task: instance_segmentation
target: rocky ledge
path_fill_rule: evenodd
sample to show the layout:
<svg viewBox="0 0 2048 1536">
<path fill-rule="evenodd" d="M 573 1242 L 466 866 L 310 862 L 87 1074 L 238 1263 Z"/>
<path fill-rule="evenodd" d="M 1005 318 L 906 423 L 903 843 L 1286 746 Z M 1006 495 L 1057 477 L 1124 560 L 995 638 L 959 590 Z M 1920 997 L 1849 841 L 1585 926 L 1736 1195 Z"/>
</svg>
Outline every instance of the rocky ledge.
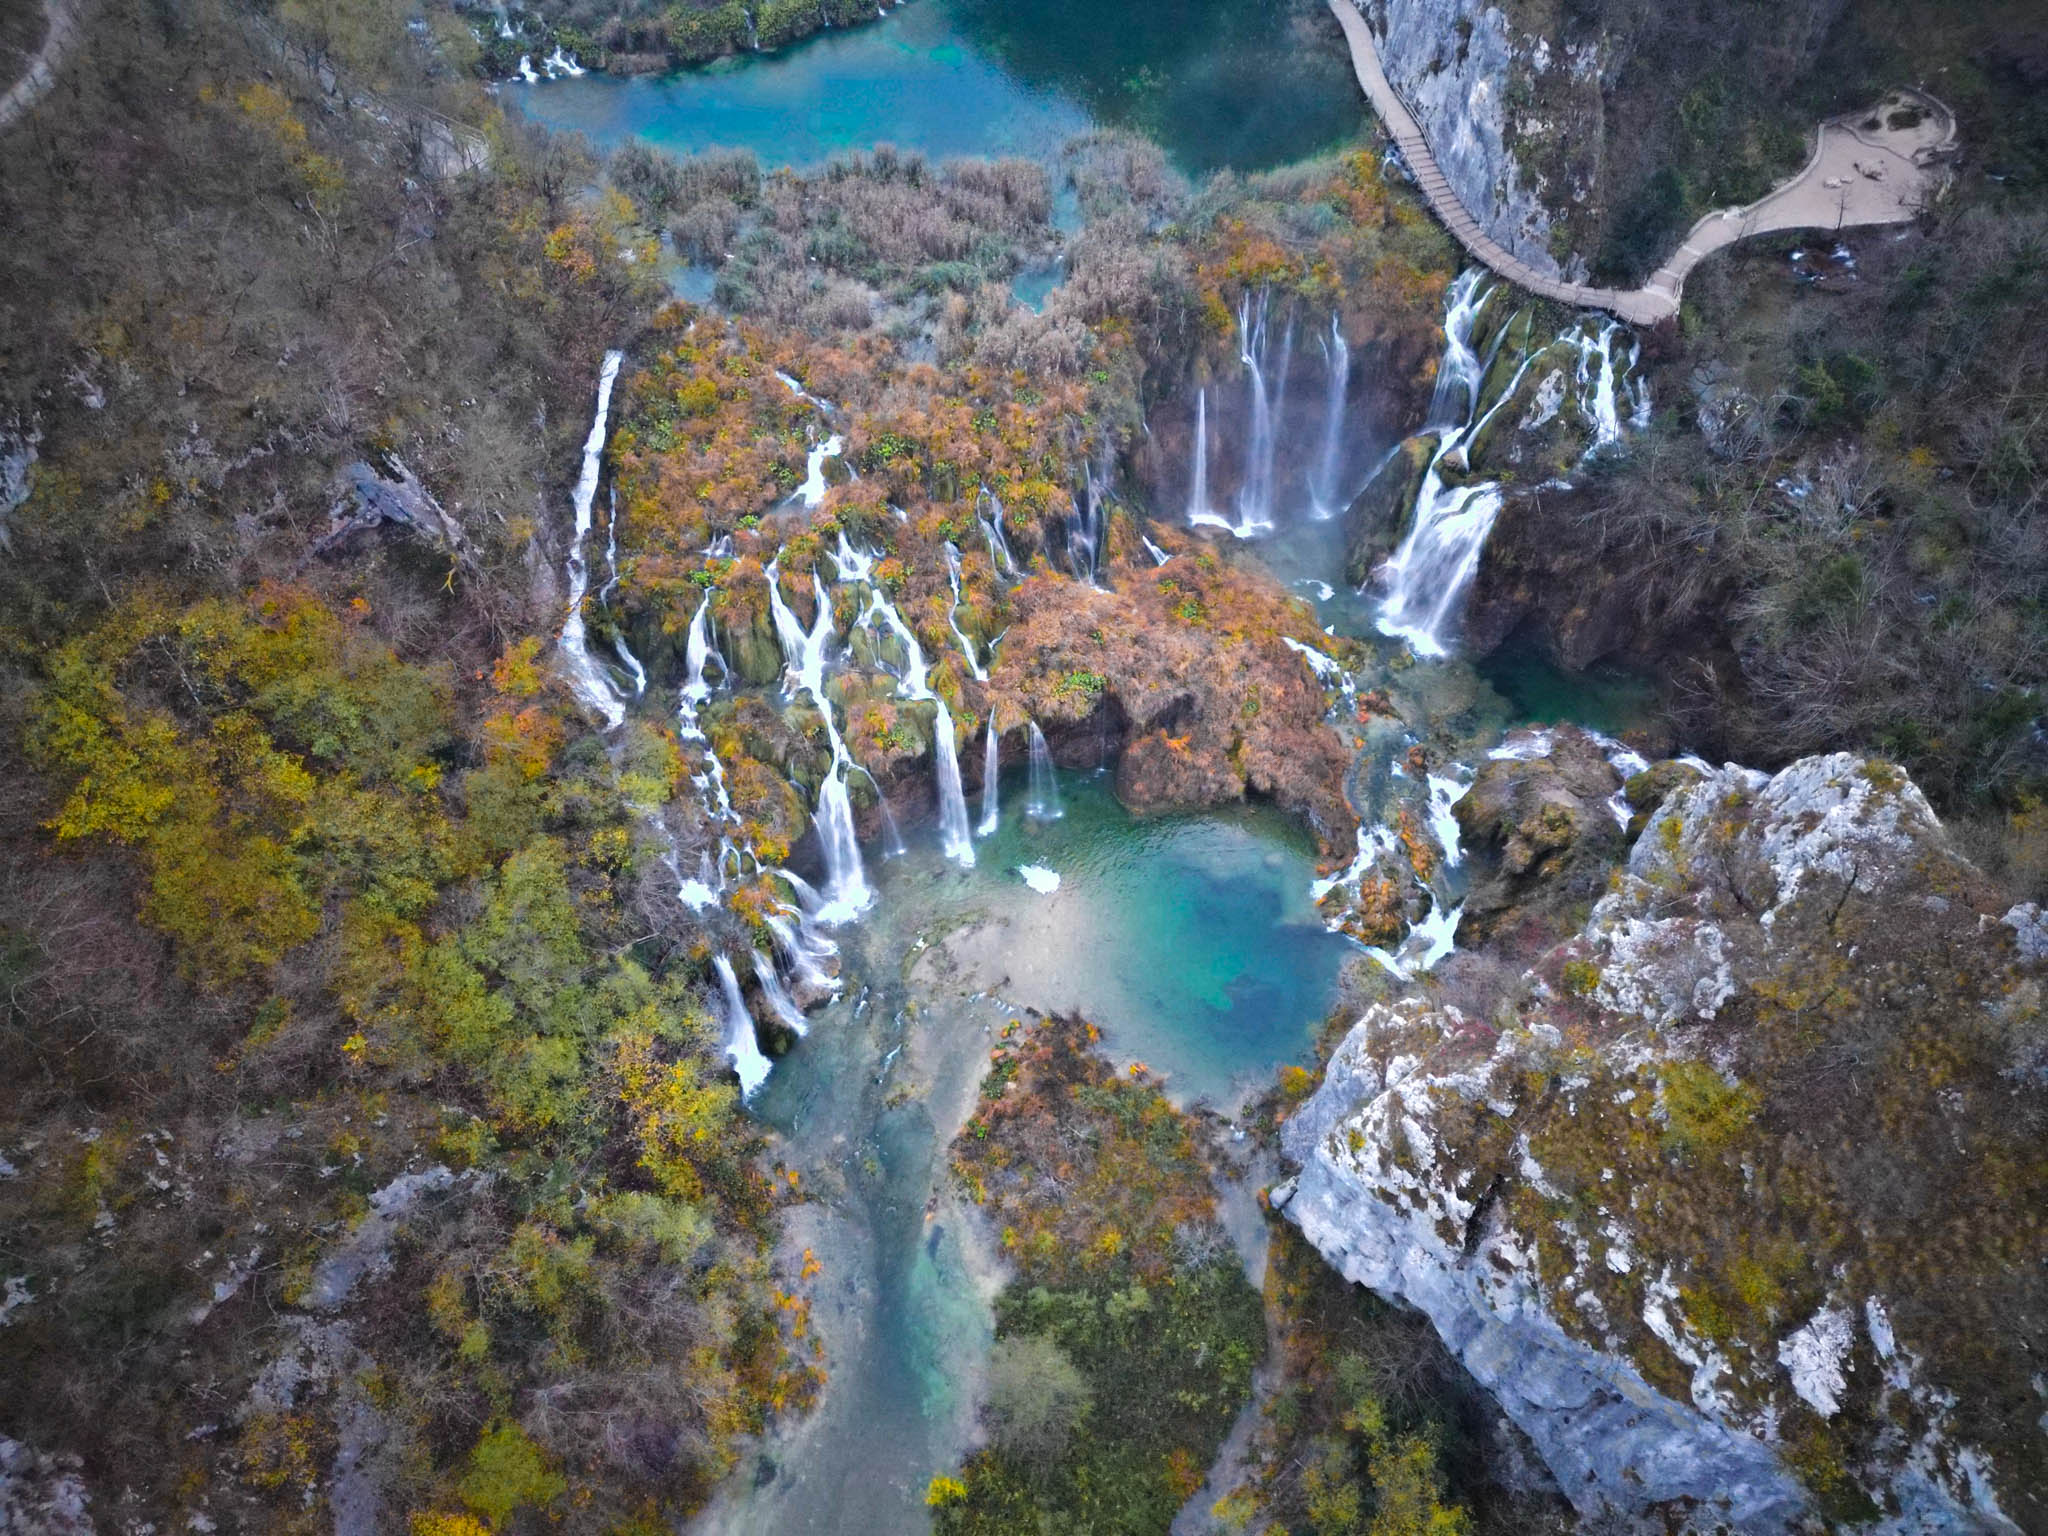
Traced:
<svg viewBox="0 0 2048 1536">
<path fill-rule="evenodd" d="M 2048 1040 L 2040 1010 L 2048 928 L 2033 906 L 2009 907 L 1953 848 L 1919 790 L 1890 764 L 1838 755 L 1805 759 L 1777 775 L 1659 765 L 1631 781 L 1633 843 L 1579 930 L 1507 985 L 1484 955 L 1444 966 L 1430 995 L 1394 995 L 1369 1007 L 1282 1135 L 1300 1171 L 1273 1199 L 1343 1275 L 1419 1310 L 1531 1441 L 1580 1512 L 1630 1529 L 1964 1531 L 2039 1529 L 2047 1494 L 2038 1357 L 2048 1341 L 2043 1225 L 2048 1206 Z M 1568 762 L 1553 777 L 1591 799 L 1592 764 Z"/>
</svg>

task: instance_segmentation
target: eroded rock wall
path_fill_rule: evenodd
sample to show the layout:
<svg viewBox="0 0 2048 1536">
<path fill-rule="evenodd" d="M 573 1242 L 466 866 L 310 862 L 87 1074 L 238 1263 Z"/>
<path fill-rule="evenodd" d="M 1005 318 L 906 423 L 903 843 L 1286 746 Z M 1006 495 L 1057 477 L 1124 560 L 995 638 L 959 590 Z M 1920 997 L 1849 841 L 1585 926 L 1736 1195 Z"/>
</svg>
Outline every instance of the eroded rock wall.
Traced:
<svg viewBox="0 0 2048 1536">
<path fill-rule="evenodd" d="M 1300 1173 L 1274 1200 L 1344 1275 L 1419 1310 L 1531 1441 L 1582 1513 L 1643 1528 L 1788 1532 L 1816 1519 L 1888 1532 L 2010 1532 L 2041 1491 L 2037 1390 L 2026 1373 L 2048 1318 L 2039 1272 L 2040 1132 L 2048 1106 L 2048 1036 L 2040 1014 L 2048 933 L 2031 907 L 2008 908 L 1951 846 L 1920 792 L 1889 764 L 1838 755 L 1805 759 L 1772 778 L 1740 768 L 1643 774 L 1630 787 L 1666 790 L 1579 933 L 1538 960 L 1516 992 L 1484 1011 L 1414 994 L 1372 1005 L 1332 1058 L 1323 1084 L 1282 1133 Z"/>
</svg>

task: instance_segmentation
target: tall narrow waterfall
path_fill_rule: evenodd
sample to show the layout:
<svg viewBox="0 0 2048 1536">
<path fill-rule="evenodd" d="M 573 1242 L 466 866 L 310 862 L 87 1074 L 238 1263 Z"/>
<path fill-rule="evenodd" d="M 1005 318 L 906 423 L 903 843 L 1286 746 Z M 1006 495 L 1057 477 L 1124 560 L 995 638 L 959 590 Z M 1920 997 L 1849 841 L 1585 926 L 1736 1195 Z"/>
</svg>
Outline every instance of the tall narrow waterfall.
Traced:
<svg viewBox="0 0 2048 1536">
<path fill-rule="evenodd" d="M 1255 307 L 1249 294 L 1242 298 L 1238 323 L 1241 361 L 1247 372 L 1250 395 L 1250 435 L 1247 443 L 1245 477 L 1238 495 L 1239 522 L 1236 531 L 1242 538 L 1272 528 L 1273 470 L 1276 445 L 1274 415 L 1262 363 L 1267 319 L 1268 293 L 1262 289 Z"/>
<path fill-rule="evenodd" d="M 988 675 L 978 658 L 973 642 L 960 628 L 958 622 L 958 610 L 962 599 L 961 580 L 962 563 L 959 549 L 949 539 L 945 546 L 952 600 L 948 613 L 948 624 L 960 647 L 971 674 L 977 681 L 986 682 Z"/>
<path fill-rule="evenodd" d="M 1348 345 L 1342 333 L 1340 316 L 1333 312 L 1328 336 L 1322 343 L 1329 371 L 1323 435 L 1311 485 L 1312 513 L 1319 520 L 1327 520 L 1339 511 L 1343 493 L 1341 484 L 1344 416 L 1348 393 L 1350 358 Z"/>
<path fill-rule="evenodd" d="M 996 726 L 996 712 L 992 706 L 986 727 L 980 819 L 976 830 L 979 837 L 993 834 L 1000 826 L 999 775 L 999 737 Z"/>
<path fill-rule="evenodd" d="M 680 692 L 678 709 L 679 732 L 685 740 L 702 740 L 704 735 L 698 724 L 698 714 L 703 704 L 711 697 L 712 689 L 705 676 L 706 666 L 716 655 L 721 671 L 729 677 L 729 669 L 711 646 L 708 628 L 708 612 L 712 595 L 707 589 L 693 618 L 687 634 L 685 651 L 686 679 Z"/>
<path fill-rule="evenodd" d="M 1057 774 L 1046 739 L 1034 720 L 1029 726 L 1030 755 L 1029 760 L 1029 796 L 1026 809 L 1032 817 L 1042 820 L 1056 819 L 1063 815 L 1057 782 Z"/>
<path fill-rule="evenodd" d="M 934 731 L 934 756 L 942 846 L 946 855 L 966 869 L 975 866 L 975 855 L 964 798 L 952 717 L 944 698 L 934 696 L 936 715 Z"/>
<path fill-rule="evenodd" d="M 977 491 L 977 516 L 988 542 L 992 562 L 1003 575 L 1014 578 L 1018 572 L 1004 529 L 1004 509 L 999 499 L 984 486 Z"/>
<path fill-rule="evenodd" d="M 1187 514 L 1190 525 L 1217 520 L 1209 501 L 1208 484 L 1208 436 L 1206 414 L 1206 388 L 1198 389 L 1198 405 L 1190 490 Z"/>
<path fill-rule="evenodd" d="M 731 961 L 722 953 L 712 960 L 721 985 L 727 1054 L 740 1079 L 742 1098 L 750 1098 L 770 1074 L 771 1065 L 759 1048 L 752 1018 L 746 1007 Z"/>
<path fill-rule="evenodd" d="M 590 579 L 582 550 L 591 527 L 593 507 L 602 464 L 612 392 L 624 355 L 616 349 L 605 354 L 600 375 L 593 423 L 583 449 L 579 477 L 573 490 L 574 540 L 566 563 L 570 600 L 559 640 L 572 690 L 585 705 L 604 719 L 607 730 L 622 724 L 625 712 L 622 702 L 589 651 L 582 607 Z"/>
</svg>

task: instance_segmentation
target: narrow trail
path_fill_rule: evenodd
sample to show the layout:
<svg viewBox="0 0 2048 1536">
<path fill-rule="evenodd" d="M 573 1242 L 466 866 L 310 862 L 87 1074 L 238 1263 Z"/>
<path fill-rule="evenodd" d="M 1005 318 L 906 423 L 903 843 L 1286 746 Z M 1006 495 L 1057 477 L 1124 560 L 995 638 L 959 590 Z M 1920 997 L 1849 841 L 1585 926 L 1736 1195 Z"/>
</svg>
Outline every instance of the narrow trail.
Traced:
<svg viewBox="0 0 2048 1536">
<path fill-rule="evenodd" d="M 1709 214 L 1694 226 L 1673 256 L 1639 289 L 1621 290 L 1568 282 L 1536 271 L 1496 242 L 1471 215 L 1440 168 L 1420 126 L 1385 75 L 1371 30 L 1352 0 L 1328 0 L 1344 31 L 1358 81 L 1435 213 L 1474 259 L 1527 291 L 1577 307 L 1604 310 L 1634 325 L 1652 325 L 1677 315 L 1685 277 L 1708 255 L 1744 238 L 1777 231 L 1842 228 L 1910 222 L 1927 206 L 1943 181 L 1944 162 L 1958 141 L 1955 119 L 1947 107 L 1922 93 L 1901 91 L 1873 109 L 1820 123 L 1813 154 L 1798 174 L 1755 203 Z"/>
<path fill-rule="evenodd" d="M 47 31 L 41 46 L 29 60 L 20 77 L 0 95 L 0 132 L 4 132 L 55 84 L 58 69 L 81 29 L 83 18 L 83 0 L 46 0 L 48 20 Z"/>
</svg>

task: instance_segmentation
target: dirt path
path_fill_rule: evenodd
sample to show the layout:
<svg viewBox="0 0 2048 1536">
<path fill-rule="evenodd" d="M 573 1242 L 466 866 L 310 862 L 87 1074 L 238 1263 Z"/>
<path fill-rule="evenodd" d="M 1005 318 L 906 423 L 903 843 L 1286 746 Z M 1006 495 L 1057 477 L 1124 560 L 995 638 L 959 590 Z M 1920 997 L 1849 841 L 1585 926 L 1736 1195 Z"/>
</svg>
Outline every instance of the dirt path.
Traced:
<svg viewBox="0 0 2048 1536">
<path fill-rule="evenodd" d="M 1578 307 L 1604 310 L 1634 324 L 1649 325 L 1677 315 L 1685 278 L 1703 258 L 1743 238 L 1774 231 L 1841 228 L 1909 222 L 1928 204 L 1944 177 L 1943 162 L 1956 143 L 1956 123 L 1946 106 L 1917 93 L 1899 92 L 1875 109 L 1820 124 L 1812 157 L 1799 173 L 1753 205 L 1712 213 L 1695 225 L 1677 251 L 1640 289 L 1618 290 L 1562 281 L 1535 271 L 1496 242 L 1469 213 L 1442 172 L 1419 125 L 1383 73 L 1372 32 L 1351 0 L 1328 0 L 1345 35 L 1360 84 L 1432 208 L 1473 258 L 1524 289 Z"/>
<path fill-rule="evenodd" d="M 47 0 L 48 28 L 40 48 L 30 59 L 20 77 L 0 95 L 0 132 L 4 132 L 55 84 L 57 69 L 80 32 L 82 20 L 82 0 Z"/>
</svg>

